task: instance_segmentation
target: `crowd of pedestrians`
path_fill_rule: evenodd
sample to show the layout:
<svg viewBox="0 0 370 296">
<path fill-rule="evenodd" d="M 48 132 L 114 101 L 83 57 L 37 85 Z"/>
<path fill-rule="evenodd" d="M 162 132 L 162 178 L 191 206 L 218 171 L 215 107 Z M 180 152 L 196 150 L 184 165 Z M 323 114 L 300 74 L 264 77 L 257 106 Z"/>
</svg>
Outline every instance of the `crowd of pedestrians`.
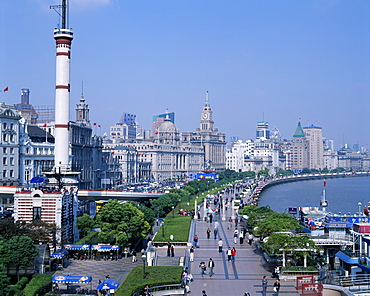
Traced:
<svg viewBox="0 0 370 296">
<path fill-rule="evenodd" d="M 195 252 L 196 248 L 203 248 L 199 243 L 205 237 L 208 241 L 213 236 L 214 240 L 217 240 L 218 254 L 225 254 L 225 257 L 222 256 L 215 260 L 218 261 L 223 258 L 234 265 L 236 261 L 236 258 L 238 245 L 243 249 L 244 240 L 247 248 L 253 245 L 254 236 L 241 223 L 242 221 L 236 212 L 234 217 L 228 217 L 227 222 L 227 236 L 232 237 L 232 242 L 234 245 L 230 246 L 226 236 L 224 238 L 220 236 L 225 233 L 225 230 L 221 228 L 221 217 L 222 207 L 224 206 L 226 211 L 230 205 L 231 200 L 222 201 L 222 198 L 214 199 L 212 206 L 209 200 L 205 203 L 206 210 L 204 212 L 204 217 L 201 217 L 200 211 L 198 211 L 198 223 L 205 223 L 209 225 L 206 229 L 204 236 L 202 234 L 199 239 L 197 233 L 194 237 L 192 246 L 189 248 L 190 262 L 194 262 Z M 216 267 L 216 262 L 212 258 L 206 259 L 198 258 L 200 259 L 198 267 L 202 278 L 206 275 L 210 278 L 215 275 Z M 185 289 L 189 294 L 190 290 L 189 284 L 193 279 L 186 268 L 183 275 L 183 280 Z M 274 273 L 277 275 L 276 280 L 273 284 L 274 296 L 278 296 L 280 289 L 280 281 L 278 275 L 278 268 L 276 268 Z M 268 281 L 265 275 L 263 276 L 261 284 L 261 292 L 262 296 L 266 296 L 268 285 Z M 243 296 L 250 296 L 250 292 L 245 292 Z M 202 296 L 207 295 L 206 291 L 202 290 Z M 209 241 L 207 245 L 209 248 Z M 226 248 L 224 251 L 224 245 Z"/>
</svg>

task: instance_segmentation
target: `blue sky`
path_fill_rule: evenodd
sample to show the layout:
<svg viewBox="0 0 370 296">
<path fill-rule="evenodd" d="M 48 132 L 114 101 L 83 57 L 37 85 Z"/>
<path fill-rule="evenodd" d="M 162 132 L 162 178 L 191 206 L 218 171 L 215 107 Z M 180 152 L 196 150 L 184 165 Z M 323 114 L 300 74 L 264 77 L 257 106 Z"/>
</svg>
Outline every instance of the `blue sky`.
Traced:
<svg viewBox="0 0 370 296">
<path fill-rule="evenodd" d="M 303 126 L 314 124 L 322 127 L 324 136 L 335 141 L 336 149 L 344 142 L 351 144 L 358 142 L 370 149 L 370 23 L 370 0 L 254 0 L 70 0 L 70 26 L 74 31 L 71 66 L 71 114 L 73 119 L 75 107 L 81 95 L 81 82 L 84 81 L 84 96 L 91 110 L 91 121 L 102 125 L 102 133 L 118 122 L 124 112 L 136 114 L 139 124 L 150 130 L 153 115 L 163 113 L 167 109 L 176 113 L 176 125 L 180 131 L 196 131 L 207 90 L 214 115 L 215 126 L 229 138 L 233 135 L 245 140 L 255 137 L 256 123 L 264 118 L 272 128 L 276 125 L 284 138 L 291 139 L 300 117 Z M 0 89 L 9 86 L 9 92 L 0 93 L 1 101 L 8 103 L 20 103 L 20 88 L 29 88 L 31 92 L 30 102 L 35 106 L 54 105 L 55 66 L 55 47 L 52 30 L 59 24 L 59 16 L 48 6 L 58 4 L 60 0 L 0 0 Z"/>
</svg>

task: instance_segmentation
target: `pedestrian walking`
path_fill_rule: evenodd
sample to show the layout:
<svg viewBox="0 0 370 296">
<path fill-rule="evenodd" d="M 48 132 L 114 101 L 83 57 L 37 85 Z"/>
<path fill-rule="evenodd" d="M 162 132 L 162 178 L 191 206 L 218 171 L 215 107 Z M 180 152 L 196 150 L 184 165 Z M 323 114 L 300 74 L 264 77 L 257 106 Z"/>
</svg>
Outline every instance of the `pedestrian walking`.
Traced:
<svg viewBox="0 0 370 296">
<path fill-rule="evenodd" d="M 231 260 L 234 261 L 235 261 L 235 257 L 237 252 L 234 246 L 231 251 Z"/>
<path fill-rule="evenodd" d="M 171 244 L 171 257 L 174 257 L 175 253 L 174 255 L 174 246 L 175 245 Z"/>
<path fill-rule="evenodd" d="M 209 217 L 210 223 L 212 223 L 212 221 L 213 217 L 212 212 Z"/>
<path fill-rule="evenodd" d="M 218 240 L 219 253 L 222 253 L 223 242 L 221 237 L 219 241 Z"/>
<path fill-rule="evenodd" d="M 231 229 L 232 227 L 232 218 L 230 217 L 228 221 L 228 225 L 227 229 Z"/>
<path fill-rule="evenodd" d="M 252 233 L 249 233 L 248 237 L 248 241 L 249 245 L 252 245 L 253 240 L 253 236 Z"/>
<path fill-rule="evenodd" d="M 217 228 L 218 230 L 219 224 L 219 223 L 216 219 L 214 223 L 214 228 Z"/>
<path fill-rule="evenodd" d="M 239 238 L 240 244 L 243 244 L 244 234 L 244 232 L 242 228 L 239 233 Z"/>
<path fill-rule="evenodd" d="M 266 277 L 267 276 L 263 276 L 262 283 L 262 295 L 265 296 L 266 296 L 267 286 L 268 285 L 268 281 Z"/>
<path fill-rule="evenodd" d="M 171 244 L 169 241 L 167 244 L 167 256 L 170 257 L 171 253 Z"/>
<path fill-rule="evenodd" d="M 280 281 L 278 280 L 276 280 L 273 286 L 273 290 L 274 290 L 276 296 L 278 296 L 280 288 Z"/>
<path fill-rule="evenodd" d="M 207 296 L 206 291 L 204 289 L 202 292 L 202 296 Z"/>
<path fill-rule="evenodd" d="M 229 262 L 231 260 L 232 252 L 230 247 L 228 247 L 227 251 L 226 251 L 228 259 Z"/>
<path fill-rule="evenodd" d="M 215 265 L 215 264 L 213 260 L 212 259 L 211 257 L 208 263 L 209 270 L 209 274 L 211 278 L 214 273 L 214 270 L 213 272 Z"/>
<path fill-rule="evenodd" d="M 238 234 L 239 233 L 237 229 L 235 229 L 234 232 L 234 244 L 238 243 L 237 242 Z"/>
<path fill-rule="evenodd" d="M 214 229 L 214 239 L 216 239 L 218 234 L 218 229 L 216 226 Z"/>
<path fill-rule="evenodd" d="M 202 278 L 205 274 L 206 269 L 206 265 L 204 261 L 204 260 L 202 260 L 199 265 L 199 266 L 201 270 L 201 272 Z"/>
<path fill-rule="evenodd" d="M 190 251 L 189 249 L 190 255 L 190 262 L 194 262 L 194 246 L 191 246 Z"/>
<path fill-rule="evenodd" d="M 137 260 L 136 256 L 137 254 L 135 248 L 132 252 L 132 262 L 136 262 Z"/>
<path fill-rule="evenodd" d="M 235 217 L 235 226 L 237 229 L 238 226 L 238 221 L 239 223 L 238 218 L 239 217 Z"/>
<path fill-rule="evenodd" d="M 193 239 L 193 243 L 194 241 L 193 245 L 197 248 L 199 248 L 199 241 L 198 243 L 199 238 L 198 237 L 196 233 Z"/>
<path fill-rule="evenodd" d="M 208 239 L 210 239 L 211 230 L 208 228 L 206 232 L 207 238 Z"/>
</svg>

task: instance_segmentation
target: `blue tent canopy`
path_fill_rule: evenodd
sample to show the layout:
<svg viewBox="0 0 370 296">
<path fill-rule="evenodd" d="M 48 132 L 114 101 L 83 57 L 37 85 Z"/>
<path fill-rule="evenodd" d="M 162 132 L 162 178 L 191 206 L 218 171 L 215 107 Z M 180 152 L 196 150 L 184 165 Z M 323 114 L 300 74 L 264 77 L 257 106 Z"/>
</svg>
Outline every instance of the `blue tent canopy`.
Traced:
<svg viewBox="0 0 370 296">
<path fill-rule="evenodd" d="M 92 250 L 94 250 L 100 252 L 105 252 L 116 251 L 120 249 L 120 246 L 118 245 L 93 245 L 91 246 Z"/>
<path fill-rule="evenodd" d="M 111 279 L 108 278 L 106 279 L 98 285 L 96 289 L 99 290 L 105 288 L 103 287 L 108 287 L 110 289 L 117 289 L 119 285 L 119 283 Z"/>
<path fill-rule="evenodd" d="M 31 183 L 38 183 L 36 184 L 43 183 L 48 183 L 49 181 L 47 177 L 41 175 L 37 175 L 31 179 L 30 182 Z"/>
<path fill-rule="evenodd" d="M 68 253 L 69 252 L 65 250 L 61 250 L 58 252 L 54 253 L 49 256 L 52 258 L 59 259 L 63 259 Z"/>
<path fill-rule="evenodd" d="M 70 276 L 54 275 L 52 278 L 52 282 L 55 283 L 75 284 L 91 283 L 92 277 L 90 276 Z"/>
<path fill-rule="evenodd" d="M 90 245 L 81 245 L 75 244 L 77 245 L 64 245 L 64 248 L 67 250 L 90 250 Z"/>
</svg>

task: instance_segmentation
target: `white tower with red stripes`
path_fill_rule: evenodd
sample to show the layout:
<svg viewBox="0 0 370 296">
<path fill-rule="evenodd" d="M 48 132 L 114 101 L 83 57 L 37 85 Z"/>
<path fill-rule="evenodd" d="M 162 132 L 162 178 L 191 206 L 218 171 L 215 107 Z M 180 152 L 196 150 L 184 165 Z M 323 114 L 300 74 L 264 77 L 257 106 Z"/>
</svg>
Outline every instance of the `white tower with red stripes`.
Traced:
<svg viewBox="0 0 370 296">
<path fill-rule="evenodd" d="M 57 7 L 61 8 L 61 28 L 54 30 L 54 38 L 56 42 L 56 75 L 55 98 L 55 169 L 60 172 L 64 172 L 69 170 L 69 129 L 70 95 L 70 69 L 71 47 L 73 36 L 73 32 L 71 28 L 68 28 L 68 19 L 67 0 L 62 0 L 62 4 Z"/>
</svg>

